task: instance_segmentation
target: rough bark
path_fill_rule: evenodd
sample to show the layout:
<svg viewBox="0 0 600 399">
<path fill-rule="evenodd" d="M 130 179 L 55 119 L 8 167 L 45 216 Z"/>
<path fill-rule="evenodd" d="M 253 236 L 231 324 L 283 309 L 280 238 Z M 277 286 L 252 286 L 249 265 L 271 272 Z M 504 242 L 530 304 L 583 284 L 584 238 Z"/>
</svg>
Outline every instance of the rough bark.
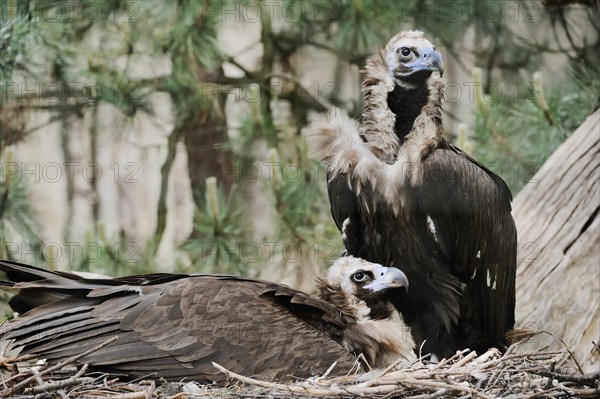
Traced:
<svg viewBox="0 0 600 399">
<path fill-rule="evenodd" d="M 514 215 L 519 236 L 519 254 L 517 274 L 517 302 L 516 317 L 518 326 L 549 332 L 563 339 L 584 369 L 596 372 L 600 367 L 600 254 L 600 220 L 597 215 L 600 205 L 600 156 L 600 110 L 597 110 L 559 147 L 516 198 L 514 204 Z M 565 349 L 561 343 L 549 334 L 540 334 L 526 345 L 535 350 L 547 346 L 559 350 Z"/>
</svg>

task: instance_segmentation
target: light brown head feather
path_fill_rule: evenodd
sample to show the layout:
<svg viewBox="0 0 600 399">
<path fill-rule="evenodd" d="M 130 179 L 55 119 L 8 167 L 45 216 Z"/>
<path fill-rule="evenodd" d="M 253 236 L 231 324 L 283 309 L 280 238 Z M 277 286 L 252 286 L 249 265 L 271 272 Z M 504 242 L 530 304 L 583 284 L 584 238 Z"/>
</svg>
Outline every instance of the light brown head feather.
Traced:
<svg viewBox="0 0 600 399">
<path fill-rule="evenodd" d="M 362 86 L 364 101 L 364 105 L 360 135 L 367 144 L 371 151 L 380 159 L 388 163 L 392 163 L 400 145 L 394 131 L 396 116 L 389 108 L 387 102 L 388 95 L 394 88 L 394 82 L 391 75 L 386 61 L 384 52 L 379 48 L 374 55 L 368 59 L 365 67 L 362 71 L 365 76 Z"/>
<path fill-rule="evenodd" d="M 338 259 L 330 269 L 326 280 L 319 280 L 320 298 L 332 304 L 345 313 L 352 316 L 357 323 L 349 324 L 345 330 L 342 344 L 351 352 L 358 354 L 362 353 L 370 367 L 385 367 L 401 357 L 410 360 L 414 359 L 414 342 L 408 329 L 396 311 L 391 311 L 392 317 L 384 319 L 375 320 L 370 317 L 370 309 L 367 304 L 356 296 L 357 288 L 351 280 L 352 275 L 358 271 L 372 271 L 374 275 L 387 268 L 380 265 L 347 255 Z"/>
<path fill-rule="evenodd" d="M 334 109 L 325 119 L 313 123 L 307 136 L 310 150 L 316 158 L 325 163 L 332 177 L 340 173 L 348 175 L 349 185 L 362 200 L 361 188 L 367 185 L 377 190 L 393 208 L 396 214 L 405 206 L 404 185 L 414 186 L 419 184 L 422 179 L 423 171 L 419 169 L 420 162 L 436 148 L 449 146 L 443 134 L 441 108 L 444 95 L 444 84 L 442 80 L 433 76 L 428 79 L 429 95 L 428 100 L 415 120 L 411 131 L 401 144 L 394 130 L 396 115 L 389 109 L 387 101 L 389 93 L 394 90 L 395 84 L 385 55 L 400 45 L 415 46 L 433 45 L 424 38 L 422 31 L 405 31 L 398 34 L 391 39 L 386 46 L 385 51 L 380 49 L 368 59 L 364 69 L 363 92 L 365 105 L 360 126 L 343 111 Z"/>
<path fill-rule="evenodd" d="M 334 176 L 340 173 L 348 173 L 350 169 L 354 167 L 361 157 L 360 153 L 367 151 L 360 139 L 358 132 L 358 126 L 356 122 L 348 116 L 346 112 L 340 109 L 333 109 L 332 111 L 313 122 L 309 128 L 306 137 L 310 156 L 320 160 Z"/>
<path fill-rule="evenodd" d="M 408 48 L 414 51 L 418 51 L 418 49 L 435 48 L 433 44 L 424 37 L 424 33 L 421 31 L 404 31 L 399 33 L 390 39 L 386 45 L 384 51 L 388 74 L 393 77 L 398 69 L 401 65 L 398 55 L 399 50 L 404 47 Z M 393 79 L 394 83 L 406 89 L 411 89 L 416 87 L 415 85 L 398 79 Z"/>
<path fill-rule="evenodd" d="M 400 32 L 391 38 L 386 45 L 384 49 L 386 55 L 396 51 L 397 48 L 402 47 L 415 47 L 415 48 L 428 46 L 433 47 L 432 43 L 424 37 L 424 32 L 417 30 L 412 30 L 408 31 L 404 31 Z"/>
</svg>

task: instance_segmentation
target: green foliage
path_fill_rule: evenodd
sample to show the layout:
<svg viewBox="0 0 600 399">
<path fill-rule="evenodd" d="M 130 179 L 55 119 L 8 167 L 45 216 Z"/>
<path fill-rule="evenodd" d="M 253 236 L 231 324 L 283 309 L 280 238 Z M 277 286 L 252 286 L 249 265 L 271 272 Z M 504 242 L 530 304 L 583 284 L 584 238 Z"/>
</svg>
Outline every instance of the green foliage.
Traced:
<svg viewBox="0 0 600 399">
<path fill-rule="evenodd" d="M 214 69 L 219 66 L 224 57 L 218 47 L 215 32 L 217 20 L 216 19 L 217 14 L 211 12 L 211 7 L 219 9 L 223 3 L 222 1 L 215 1 L 212 5 L 202 1 L 180 1 L 167 3 L 176 7 L 176 14 L 177 18 L 172 25 L 167 46 L 166 51 L 172 55 L 173 60 L 183 66 L 200 65 L 207 67 L 209 69 Z"/>
<path fill-rule="evenodd" d="M 361 54 L 370 53 L 380 39 L 373 27 L 372 23 L 376 15 L 381 15 L 383 10 L 379 7 L 386 6 L 380 2 L 357 1 L 343 1 L 338 4 L 338 9 L 340 13 L 338 17 L 339 23 L 339 27 L 336 33 L 336 45 L 342 52 L 346 51 Z"/>
<path fill-rule="evenodd" d="M 194 220 L 194 232 L 183 248 L 190 256 L 194 265 L 194 271 L 199 272 L 239 273 L 248 274 L 248 266 L 244 252 L 246 235 L 242 227 L 245 223 L 243 209 L 236 197 L 236 189 L 232 189 L 228 196 L 225 196 L 221 187 L 217 187 L 217 182 L 215 178 L 208 178 L 204 190 L 204 199 L 195 211 Z"/>
<path fill-rule="evenodd" d="M 156 243 L 151 240 L 143 245 L 129 240 L 123 232 L 120 233 L 117 240 L 113 240 L 107 235 L 103 226 L 99 225 L 95 231 L 91 231 L 87 233 L 85 239 L 80 246 L 81 250 L 73 251 L 74 259 L 69 259 L 70 263 L 69 267 L 82 271 L 104 274 L 110 276 L 118 276 L 147 273 L 160 272 L 161 268 L 154 256 Z"/>
<path fill-rule="evenodd" d="M 534 177 L 533 176 L 551 154 L 598 106 L 598 94 L 600 90 L 600 80 L 597 72 L 581 71 L 582 74 L 572 79 L 565 79 L 553 84 L 540 77 L 518 86 L 520 90 L 512 92 L 510 96 L 505 96 L 496 101 L 489 102 L 486 110 L 480 110 L 477 115 L 475 134 L 475 157 L 502 176 L 515 194 Z M 587 83 L 582 84 L 580 78 Z"/>
<path fill-rule="evenodd" d="M 33 246 L 40 242 L 40 238 L 37 233 L 40 229 L 34 212 L 30 207 L 26 189 L 22 181 L 13 177 L 14 172 L 18 165 L 12 161 L 10 153 L 2 164 L 2 170 L 0 174 L 0 258 L 11 259 L 16 252 L 20 252 L 22 244 L 28 243 Z"/>
<path fill-rule="evenodd" d="M 45 101 L 56 93 L 36 93 L 41 100 L 25 93 L 0 96 L 0 149 L 27 139 L 26 113 L 39 109 L 52 113 L 49 122 L 61 121 L 64 160 L 70 159 L 68 140 L 71 123 L 102 104 L 114 106 L 125 118 L 155 117 L 151 96 L 157 92 L 168 94 L 173 104 L 175 124 L 167 140 L 167 158 L 161 166 L 160 196 L 155 237 L 145 244 L 132 243 L 122 232 L 113 244 L 97 219 L 83 241 L 100 251 L 80 254 L 70 267 L 109 274 L 159 271 L 156 256 L 166 222 L 166 190 L 177 143 L 189 137 L 206 133 L 199 126 L 216 115 L 225 116 L 225 97 L 230 90 L 247 90 L 249 113 L 236 133 L 223 136 L 218 149 L 225 152 L 227 160 L 242 169 L 255 162 L 273 165 L 272 178 L 260 183 L 243 181 L 238 185 L 213 180 L 199 191 L 192 235 L 181 249 L 191 260 L 193 271 L 253 274 L 264 259 L 250 261 L 243 251 L 254 239 L 249 214 L 245 213 L 249 184 L 263 184 L 273 231 L 268 240 L 302 246 L 317 251 L 319 263 L 339 255 L 342 249 L 339 233 L 331 221 L 322 167 L 308 159 L 301 131 L 313 113 L 325 110 L 324 104 L 343 105 L 337 90 L 311 98 L 312 87 L 303 87 L 304 71 L 297 70 L 296 58 L 309 46 L 325 51 L 337 59 L 334 87 L 340 89 L 342 68 L 363 66 L 366 57 L 401 29 L 422 29 L 468 72 L 470 58 L 481 71 L 481 94 L 489 97 L 492 83 L 502 82 L 505 96 L 472 107 L 476 123 L 462 131 L 474 131 L 473 137 L 460 136 L 473 147 L 474 156 L 503 176 L 516 194 L 560 143 L 600 104 L 597 7 L 547 9 L 536 2 L 437 0 L 390 1 L 386 0 L 282 0 L 278 3 L 243 0 L 175 0 L 171 1 L 83 0 L 68 3 L 70 14 L 62 14 L 61 2 L 54 0 L 2 0 L 0 11 L 0 83 L 24 80 L 31 82 L 55 82 L 60 89 L 73 82 L 80 83 L 66 96 L 64 90 L 56 102 Z M 218 45 L 217 33 L 233 16 L 223 11 L 257 6 L 274 10 L 272 17 L 254 21 L 260 30 L 262 53 L 255 68 L 247 69 Z M 0 244 L 14 233 L 41 250 L 42 244 L 24 183 L 0 177 Z M 560 76 L 543 76 L 538 86 L 532 77 L 549 53 L 570 63 L 569 71 Z M 139 66 L 156 61 L 166 66 L 163 76 L 147 78 Z M 224 61 L 238 66 L 242 76 L 225 77 L 222 68 Z M 596 32 L 581 33 L 576 16 L 588 18 Z M 290 111 L 284 123 L 276 123 L 278 106 L 288 102 Z M 274 90 L 276 79 L 295 86 L 291 94 Z M 84 9 L 98 10 L 98 18 L 81 18 Z M 359 92 L 348 107 L 360 114 Z M 95 138 L 96 126 L 87 131 L 77 133 Z M 92 158 L 97 159 L 100 143 L 94 142 Z M 284 10 L 291 11 L 294 18 L 281 18 Z M 229 127 L 220 121 L 219 131 L 226 132 Z M 533 34 L 546 27 L 546 35 Z M 83 88 L 83 83 L 92 83 L 93 88 Z M 272 148 L 266 155 L 258 149 Z"/>
<path fill-rule="evenodd" d="M 298 137 L 294 142 L 295 156 L 290 160 L 281 160 L 278 151 L 273 148 L 268 151 L 268 165 L 274 165 L 273 178 L 267 182 L 273 196 L 276 218 L 275 222 L 277 227 L 273 240 L 284 244 L 280 247 L 285 249 L 285 244 L 290 244 L 293 248 L 300 248 L 314 255 L 313 261 L 319 261 L 326 264 L 339 256 L 343 249 L 339 232 L 331 223 L 325 223 L 329 218 L 329 206 L 326 195 L 323 191 L 326 173 L 320 164 L 309 159 L 307 155 L 306 143 L 302 137 Z"/>
<path fill-rule="evenodd" d="M 96 89 L 99 95 L 95 100 L 114 105 L 125 117 L 134 117 L 138 112 L 146 114 L 150 116 L 153 115 L 153 111 L 149 104 L 148 100 L 149 88 L 131 82 L 126 75 L 115 71 L 111 71 L 98 76 L 96 82 Z"/>
<path fill-rule="evenodd" d="M 311 230 L 315 223 L 313 216 L 316 210 L 315 207 L 320 196 L 319 188 L 314 182 L 314 175 L 310 169 L 297 163 L 285 163 L 283 166 L 275 149 L 270 150 L 270 164 L 275 165 L 275 169 L 274 178 L 269 181 L 275 201 L 275 208 L 279 217 L 279 236 L 294 237 L 299 240 L 304 240 L 303 234 L 307 229 Z"/>
</svg>

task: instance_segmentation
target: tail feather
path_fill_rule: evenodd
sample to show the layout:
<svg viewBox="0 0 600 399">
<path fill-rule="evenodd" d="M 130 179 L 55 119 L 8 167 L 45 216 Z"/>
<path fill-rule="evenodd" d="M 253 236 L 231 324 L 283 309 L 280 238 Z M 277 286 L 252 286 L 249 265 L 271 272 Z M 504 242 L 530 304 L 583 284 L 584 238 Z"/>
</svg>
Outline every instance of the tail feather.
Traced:
<svg viewBox="0 0 600 399">
<path fill-rule="evenodd" d="M 98 284 L 90 284 L 83 278 L 74 274 L 48 271 L 37 267 L 6 260 L 0 260 L 0 271 L 5 273 L 6 280 L 0 280 L 0 289 L 8 291 L 14 294 L 9 301 L 9 305 L 12 310 L 22 314 L 42 305 L 56 302 L 67 297 L 85 297 L 90 291 L 98 286 Z"/>
<path fill-rule="evenodd" d="M 19 263 L 17 262 L 6 260 L 0 260 L 0 271 L 4 272 L 8 280 L 14 283 L 19 282 L 23 282 L 38 281 L 38 280 L 54 278 L 59 274 L 36 267 Z"/>
</svg>

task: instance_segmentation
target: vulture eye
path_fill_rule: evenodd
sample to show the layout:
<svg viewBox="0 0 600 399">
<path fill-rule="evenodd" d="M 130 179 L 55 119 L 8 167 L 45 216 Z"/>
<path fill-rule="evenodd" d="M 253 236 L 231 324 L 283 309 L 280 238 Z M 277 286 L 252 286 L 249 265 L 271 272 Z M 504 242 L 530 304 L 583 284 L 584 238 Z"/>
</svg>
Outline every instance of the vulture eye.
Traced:
<svg viewBox="0 0 600 399">
<path fill-rule="evenodd" d="M 409 56 L 411 54 L 411 50 L 410 49 L 406 47 L 401 47 L 403 48 L 399 49 L 400 54 L 405 57 Z"/>
<path fill-rule="evenodd" d="M 360 283 L 364 282 L 366 281 L 368 277 L 366 273 L 362 272 L 358 272 L 353 275 L 352 274 L 352 278 L 355 282 Z"/>
</svg>

